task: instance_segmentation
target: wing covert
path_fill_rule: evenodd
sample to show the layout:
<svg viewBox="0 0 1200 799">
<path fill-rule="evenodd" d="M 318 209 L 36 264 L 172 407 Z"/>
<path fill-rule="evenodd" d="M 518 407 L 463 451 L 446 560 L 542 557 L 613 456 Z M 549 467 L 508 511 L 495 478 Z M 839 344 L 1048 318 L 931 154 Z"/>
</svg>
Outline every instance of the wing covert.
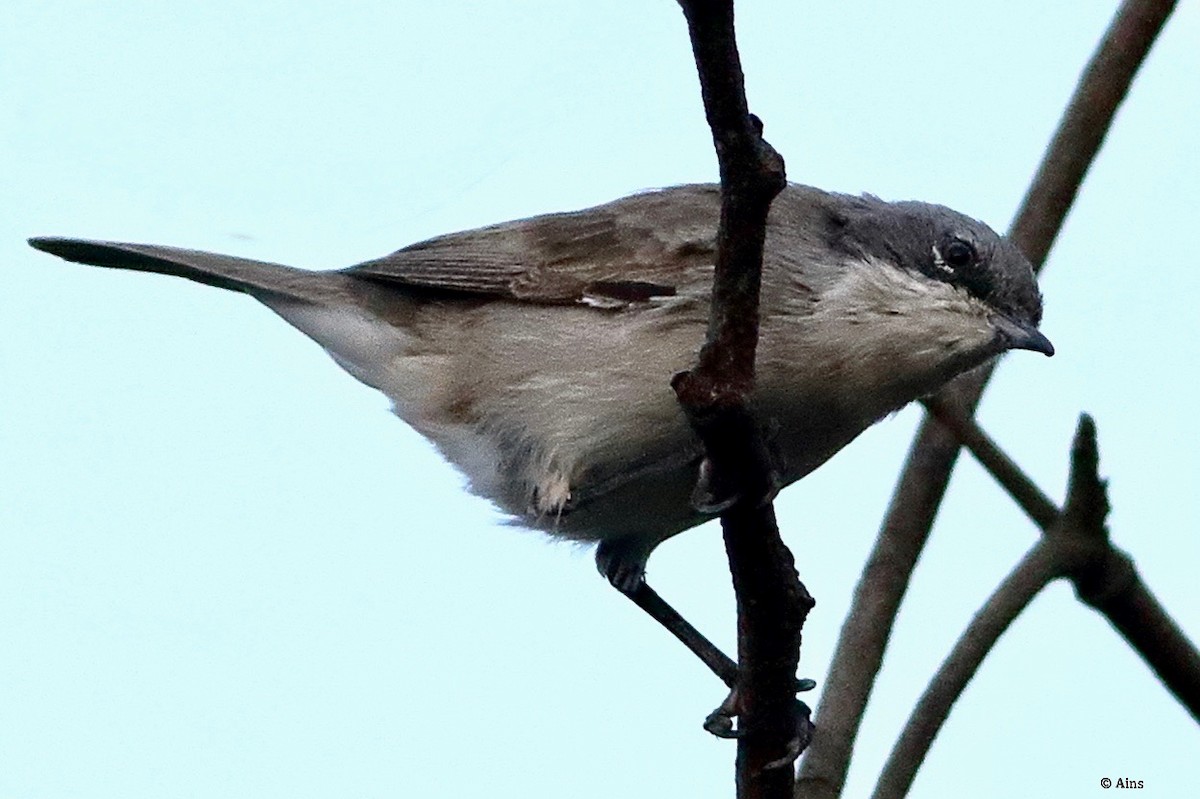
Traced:
<svg viewBox="0 0 1200 799">
<path fill-rule="evenodd" d="M 699 268 L 713 265 L 719 197 L 715 186 L 697 185 L 644 193 L 582 211 L 546 215 L 433 238 L 346 270 L 346 274 L 361 278 L 455 293 L 489 295 L 513 300 L 551 304 L 581 303 L 599 307 L 619 307 L 675 295 Z"/>
</svg>

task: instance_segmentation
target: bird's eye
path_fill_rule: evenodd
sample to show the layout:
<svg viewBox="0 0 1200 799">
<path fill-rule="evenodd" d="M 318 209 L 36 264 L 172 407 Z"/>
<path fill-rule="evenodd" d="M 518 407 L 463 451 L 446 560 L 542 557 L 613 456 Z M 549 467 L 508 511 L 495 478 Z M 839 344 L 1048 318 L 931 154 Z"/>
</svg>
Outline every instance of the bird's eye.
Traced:
<svg viewBox="0 0 1200 799">
<path fill-rule="evenodd" d="M 965 267 L 973 263 L 976 259 L 976 252 L 974 247 L 968 242 L 958 239 L 956 239 L 947 246 L 943 255 L 944 260 L 947 265 L 953 268 L 960 268 Z"/>
</svg>

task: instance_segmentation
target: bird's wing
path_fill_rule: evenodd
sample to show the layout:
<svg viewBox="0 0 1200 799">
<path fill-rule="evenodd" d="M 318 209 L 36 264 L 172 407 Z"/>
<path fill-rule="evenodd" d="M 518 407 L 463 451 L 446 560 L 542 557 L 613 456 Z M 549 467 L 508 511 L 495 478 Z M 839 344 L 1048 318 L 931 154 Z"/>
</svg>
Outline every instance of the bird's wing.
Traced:
<svg viewBox="0 0 1200 799">
<path fill-rule="evenodd" d="M 587 210 L 547 215 L 434 238 L 344 271 L 354 277 L 454 293 L 496 296 L 519 301 L 552 304 L 580 303 L 605 307 L 618 307 L 680 293 L 696 280 L 697 268 L 706 269 L 713 263 L 720 200 L 715 186 L 696 185 L 645 193 Z"/>
</svg>

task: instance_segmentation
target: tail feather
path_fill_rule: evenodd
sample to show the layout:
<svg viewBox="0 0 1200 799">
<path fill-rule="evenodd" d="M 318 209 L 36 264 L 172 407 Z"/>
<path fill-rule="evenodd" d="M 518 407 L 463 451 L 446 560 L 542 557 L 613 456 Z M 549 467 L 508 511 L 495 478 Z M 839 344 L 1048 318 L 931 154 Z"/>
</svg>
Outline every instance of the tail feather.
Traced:
<svg viewBox="0 0 1200 799">
<path fill-rule="evenodd" d="M 200 251 L 155 245 L 95 241 L 50 237 L 28 239 L 34 248 L 73 262 L 105 267 L 158 273 L 183 277 L 201 283 L 229 290 L 244 292 L 261 299 L 278 297 L 320 302 L 338 281 L 334 273 L 314 272 L 271 263 Z"/>
<path fill-rule="evenodd" d="M 72 262 L 178 276 L 208 285 L 249 294 L 324 348 L 342 367 L 359 380 L 386 393 L 400 409 L 411 404 L 423 389 L 421 379 L 409 379 L 411 370 L 402 366 L 414 340 L 404 323 L 413 317 L 415 301 L 398 288 L 360 279 L 340 271 L 314 271 L 200 251 L 152 245 L 91 241 L 61 238 L 30 238 L 30 246 Z M 411 364 L 420 366 L 421 359 L 412 359 Z"/>
</svg>

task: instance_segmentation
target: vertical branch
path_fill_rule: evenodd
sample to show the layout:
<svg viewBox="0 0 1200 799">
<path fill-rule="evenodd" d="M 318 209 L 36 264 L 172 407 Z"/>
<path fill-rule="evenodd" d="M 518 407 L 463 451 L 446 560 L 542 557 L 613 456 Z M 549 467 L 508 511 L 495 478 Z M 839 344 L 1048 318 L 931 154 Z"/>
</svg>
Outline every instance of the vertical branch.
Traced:
<svg viewBox="0 0 1200 799">
<path fill-rule="evenodd" d="M 817 714 L 821 728 L 801 767 L 796 796 L 833 797 L 841 794 L 860 723 L 901 601 L 932 526 L 959 452 L 959 444 L 950 432 L 927 418 L 917 433 L 874 548 L 866 564 L 841 634 Z M 1089 168 L 1136 73 L 1176 4 L 1173 0 L 1125 0 L 1084 71 L 1008 235 L 1039 271 Z M 940 398 L 973 413 L 994 368 L 990 367 L 973 372 L 942 390 Z"/>
<path fill-rule="evenodd" d="M 733 0 L 680 0 L 688 23 L 706 113 L 718 159 L 721 182 L 721 206 L 709 333 L 697 366 L 677 389 L 686 405 L 744 404 L 752 388 L 759 323 L 758 307 L 766 220 L 771 202 L 786 184 L 783 159 L 762 137 L 762 123 L 749 113 L 744 87 L 744 78 L 734 35 Z"/>
<path fill-rule="evenodd" d="M 791 555 L 780 538 L 771 503 L 775 479 L 758 424 L 749 411 L 759 327 L 759 296 L 767 217 L 771 201 L 785 187 L 784 160 L 762 138 L 762 123 L 749 113 L 734 32 L 732 0 L 679 0 L 688 23 L 705 109 L 720 166 L 721 204 L 710 324 L 696 367 L 675 377 L 672 384 L 683 409 L 706 450 L 705 480 L 719 489 L 717 499 L 726 510 L 720 517 L 737 600 L 739 673 L 730 708 L 740 717 L 736 774 L 738 797 L 785 797 L 791 794 L 792 772 L 788 767 L 796 753 L 795 673 L 798 664 L 801 626 L 812 602 L 797 576 Z"/>
</svg>

